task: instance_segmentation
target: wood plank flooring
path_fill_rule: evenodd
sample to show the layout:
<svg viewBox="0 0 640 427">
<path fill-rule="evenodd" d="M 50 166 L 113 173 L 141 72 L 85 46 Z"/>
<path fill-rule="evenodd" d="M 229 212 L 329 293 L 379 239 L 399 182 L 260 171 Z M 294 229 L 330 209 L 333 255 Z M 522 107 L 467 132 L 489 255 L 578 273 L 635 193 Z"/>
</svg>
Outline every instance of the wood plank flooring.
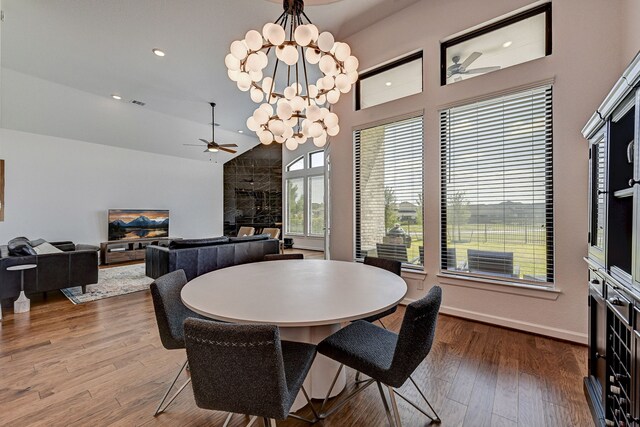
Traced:
<svg viewBox="0 0 640 427">
<path fill-rule="evenodd" d="M 165 413 L 155 419 L 152 415 L 169 382 L 186 357 L 183 351 L 167 351 L 160 344 L 149 291 L 145 291 L 75 306 L 57 291 L 45 301 L 34 295 L 31 312 L 17 315 L 6 309 L 0 327 L 0 426 L 221 426 L 226 414 L 197 409 L 189 387 Z M 582 378 L 586 371 L 586 348 L 550 339 L 440 315 L 436 340 L 433 350 L 414 375 L 441 416 L 443 426 L 593 426 L 582 390 Z M 386 417 L 377 389 L 371 387 L 340 411 L 317 426 L 387 426 Z M 399 404 L 404 426 L 428 426 L 427 419 L 400 400 Z M 384 322 L 391 329 L 398 330 L 404 310 L 400 310 Z M 278 426 L 302 426 L 307 424 L 292 419 L 278 422 Z M 417 401 L 419 397 L 409 382 L 402 391 Z M 231 426 L 246 425 L 248 418 L 236 414 Z M 349 383 L 353 384 L 353 372 L 349 371 Z M 304 408 L 300 415 L 310 415 L 310 411 Z"/>
</svg>

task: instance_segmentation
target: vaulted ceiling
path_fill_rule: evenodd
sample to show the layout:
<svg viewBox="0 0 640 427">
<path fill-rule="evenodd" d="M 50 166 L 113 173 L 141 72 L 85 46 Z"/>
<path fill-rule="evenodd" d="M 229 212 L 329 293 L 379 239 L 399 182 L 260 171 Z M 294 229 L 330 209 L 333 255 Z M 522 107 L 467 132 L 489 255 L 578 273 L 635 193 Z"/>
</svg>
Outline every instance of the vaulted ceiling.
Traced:
<svg viewBox="0 0 640 427">
<path fill-rule="evenodd" d="M 282 11 L 282 5 L 269 0 L 82 0 L 2 0 L 5 19 L 2 24 L 1 51 L 3 109 L 2 126 L 41 133 L 192 158 L 203 158 L 200 149 L 190 150 L 182 143 L 193 143 L 195 138 L 209 138 L 210 111 L 208 101 L 218 102 L 216 121 L 220 123 L 219 143 L 238 142 L 242 151 L 257 143 L 245 126 L 245 121 L 255 107 L 246 93 L 241 93 L 227 77 L 224 58 L 232 41 L 243 37 L 246 32 L 278 17 Z M 343 38 L 419 0 L 344 0 L 313 6 L 314 0 L 307 0 L 306 12 L 321 29 L 326 29 Z M 162 59 L 152 54 L 153 47 L 167 52 Z M 146 102 L 142 108 L 126 102 L 134 99 Z M 116 92 L 124 99 L 118 102 L 109 97 Z M 146 135 L 143 126 L 153 126 L 158 125 Z M 85 107 L 82 102 L 93 103 Z"/>
</svg>

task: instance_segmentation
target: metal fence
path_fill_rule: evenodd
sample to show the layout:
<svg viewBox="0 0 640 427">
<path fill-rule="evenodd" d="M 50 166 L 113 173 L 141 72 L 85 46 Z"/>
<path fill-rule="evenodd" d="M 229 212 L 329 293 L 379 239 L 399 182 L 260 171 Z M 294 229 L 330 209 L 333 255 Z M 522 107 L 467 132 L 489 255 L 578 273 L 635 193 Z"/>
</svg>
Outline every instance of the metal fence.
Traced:
<svg viewBox="0 0 640 427">
<path fill-rule="evenodd" d="M 522 224 L 476 224 L 478 225 L 448 226 L 448 237 L 450 241 L 464 243 L 495 243 L 518 244 L 545 245 L 547 238 L 547 231 L 545 226 Z"/>
</svg>

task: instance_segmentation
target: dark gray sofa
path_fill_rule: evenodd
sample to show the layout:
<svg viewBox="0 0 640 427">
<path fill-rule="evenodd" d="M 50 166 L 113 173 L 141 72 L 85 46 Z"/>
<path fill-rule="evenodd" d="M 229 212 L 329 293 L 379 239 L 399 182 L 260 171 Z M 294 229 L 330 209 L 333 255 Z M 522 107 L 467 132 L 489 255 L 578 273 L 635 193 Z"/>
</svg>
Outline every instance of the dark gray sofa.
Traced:
<svg viewBox="0 0 640 427">
<path fill-rule="evenodd" d="M 270 238 L 267 234 L 252 236 L 231 238 L 223 237 L 208 239 L 180 240 L 173 241 L 169 247 L 151 245 L 146 247 L 146 276 L 155 279 L 163 275 L 180 269 L 184 270 L 188 280 L 218 269 L 246 263 L 262 261 L 266 254 L 279 254 L 279 240 Z"/>
<path fill-rule="evenodd" d="M 11 255 L 7 244 L 0 246 L 0 300 L 18 298 L 20 291 L 20 272 L 12 271 L 7 271 L 7 267 L 24 264 L 36 264 L 37 268 L 25 271 L 25 293 L 45 293 L 49 291 L 78 286 L 82 286 L 84 293 L 86 285 L 97 283 L 98 279 L 98 247 L 89 245 L 76 245 L 71 242 L 49 242 L 64 252 L 36 255 Z"/>
</svg>

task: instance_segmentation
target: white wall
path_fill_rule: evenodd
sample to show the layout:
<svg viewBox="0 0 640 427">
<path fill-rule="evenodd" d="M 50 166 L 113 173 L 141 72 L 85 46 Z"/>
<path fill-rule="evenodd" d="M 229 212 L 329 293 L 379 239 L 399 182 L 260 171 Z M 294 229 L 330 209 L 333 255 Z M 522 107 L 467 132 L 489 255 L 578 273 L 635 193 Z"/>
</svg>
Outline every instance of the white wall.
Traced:
<svg viewBox="0 0 640 427">
<path fill-rule="evenodd" d="M 32 239 L 39 238 L 50 240 L 71 240 L 75 242 L 96 244 L 107 239 L 107 209 L 114 208 L 170 209 L 170 236 L 194 237 L 222 236 L 222 164 L 180 158 L 5 129 L 0 129 L 0 158 L 5 158 L 6 174 L 5 200 L 6 206 L 5 221 L 0 223 L 0 242 L 4 243 L 14 237 L 24 235 Z"/>
<path fill-rule="evenodd" d="M 621 4 L 619 8 L 620 18 L 622 23 L 621 27 L 622 31 L 621 44 L 622 61 L 621 66 L 626 67 L 636 55 L 640 47 L 640 25 L 638 25 L 640 18 L 640 1 L 636 0 L 620 0 Z"/>
<path fill-rule="evenodd" d="M 410 299 L 420 298 L 433 285 L 439 284 L 444 290 L 443 312 L 580 342 L 586 342 L 587 326 L 587 268 L 582 258 L 587 254 L 587 144 L 579 132 L 624 69 L 620 49 L 620 9 L 607 0 L 557 0 L 553 2 L 553 54 L 547 57 L 444 87 L 439 84 L 439 40 L 527 5 L 531 0 L 424 0 L 346 39 L 364 70 L 412 51 L 423 49 L 425 69 L 423 93 L 360 111 L 354 111 L 353 100 L 346 97 L 336 107 L 342 131 L 331 143 L 332 173 L 332 214 L 331 255 L 333 259 L 353 260 L 353 153 L 352 130 L 356 126 L 424 109 L 425 119 L 425 276 L 413 274 L 407 279 Z M 514 290 L 510 287 L 439 278 L 439 214 L 440 184 L 438 110 L 449 104 L 554 77 L 554 175 L 556 287 L 559 293 Z"/>
</svg>

